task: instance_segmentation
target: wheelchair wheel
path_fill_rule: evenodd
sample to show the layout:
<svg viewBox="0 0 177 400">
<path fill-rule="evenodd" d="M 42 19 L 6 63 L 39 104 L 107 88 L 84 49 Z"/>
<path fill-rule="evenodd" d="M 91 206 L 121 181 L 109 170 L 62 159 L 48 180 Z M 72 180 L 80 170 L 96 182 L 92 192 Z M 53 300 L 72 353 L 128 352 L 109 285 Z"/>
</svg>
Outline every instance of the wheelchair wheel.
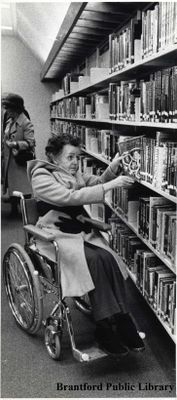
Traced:
<svg viewBox="0 0 177 400">
<path fill-rule="evenodd" d="M 35 334 L 39 329 L 41 325 L 42 320 L 43 308 L 43 303 L 40 289 L 40 285 L 38 276 L 30 259 L 28 255 L 24 249 L 21 245 L 15 243 L 10 246 L 5 255 L 3 261 L 3 275 L 5 287 L 10 307 L 14 317 L 16 321 L 20 327 L 31 334 Z"/>
<path fill-rule="evenodd" d="M 81 297 L 75 297 L 74 300 L 75 304 L 77 308 L 78 309 L 82 312 L 87 315 L 91 315 L 92 313 L 92 309 L 90 303 L 89 297 L 88 294 L 86 294 Z"/>
<path fill-rule="evenodd" d="M 47 349 L 47 351 L 50 356 L 51 357 L 56 360 L 58 360 L 60 359 L 61 349 L 61 334 L 55 330 L 55 329 L 52 325 L 48 325 L 45 330 L 45 345 Z"/>
</svg>

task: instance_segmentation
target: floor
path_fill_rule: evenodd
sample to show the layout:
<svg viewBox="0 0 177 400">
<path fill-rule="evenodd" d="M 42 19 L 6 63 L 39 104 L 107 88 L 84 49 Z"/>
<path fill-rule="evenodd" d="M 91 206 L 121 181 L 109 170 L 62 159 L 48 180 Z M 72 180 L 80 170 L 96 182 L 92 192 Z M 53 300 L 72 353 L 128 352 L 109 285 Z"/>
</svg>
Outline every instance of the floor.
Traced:
<svg viewBox="0 0 177 400">
<path fill-rule="evenodd" d="M 140 398 L 168 397 L 175 398 L 175 345 L 138 292 L 131 281 L 128 281 L 128 299 L 130 309 L 134 316 L 141 331 L 146 332 L 145 344 L 147 349 L 141 354 L 132 353 L 118 361 L 109 357 L 89 363 L 79 363 L 73 358 L 67 332 L 64 333 L 62 348 L 62 360 L 57 362 L 49 357 L 45 348 L 42 329 L 37 336 L 29 336 L 16 325 L 8 305 L 2 281 L 2 316 L 1 323 L 2 375 L 1 398 L 102 398 Z M 23 243 L 24 239 L 20 215 L 12 220 L 9 215 L 9 204 L 2 204 L 2 234 L 1 238 L 2 246 L 2 258 L 9 244 L 13 242 Z M 71 304 L 73 323 L 78 345 L 87 346 L 93 339 L 94 326 L 92 322 L 77 310 L 74 305 Z"/>
</svg>

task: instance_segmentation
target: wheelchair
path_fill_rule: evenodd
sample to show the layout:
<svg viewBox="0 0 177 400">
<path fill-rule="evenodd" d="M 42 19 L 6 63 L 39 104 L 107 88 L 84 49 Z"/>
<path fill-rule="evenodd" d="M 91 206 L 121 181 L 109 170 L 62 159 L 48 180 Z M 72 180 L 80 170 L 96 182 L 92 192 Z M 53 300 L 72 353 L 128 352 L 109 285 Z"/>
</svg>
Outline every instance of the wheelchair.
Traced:
<svg viewBox="0 0 177 400">
<path fill-rule="evenodd" d="M 27 198 L 20 192 L 13 192 L 13 195 L 20 198 L 20 202 L 25 239 L 24 247 L 17 243 L 12 243 L 7 250 L 4 256 L 3 263 L 3 278 L 10 308 L 16 322 L 23 330 L 32 335 L 36 334 L 43 325 L 44 329 L 45 345 L 49 355 L 55 360 L 59 360 L 61 356 L 62 336 L 65 322 L 66 323 L 71 345 L 73 357 L 80 362 L 88 362 L 108 355 L 97 347 L 96 344 L 87 349 L 81 350 L 76 347 L 75 338 L 70 309 L 66 302 L 62 297 L 62 291 L 60 275 L 60 250 L 54 234 L 43 230 L 35 225 L 38 219 L 37 202 L 32 198 Z M 36 239 L 52 244 L 55 254 L 55 260 L 51 261 L 45 255 L 40 253 L 36 245 Z M 72 298 L 77 308 L 85 314 L 90 316 L 92 312 L 87 296 Z M 51 293 L 55 299 L 55 305 L 47 318 L 43 318 L 44 312 L 44 297 Z M 93 220 L 89 218 L 85 218 L 92 227 L 107 232 L 110 230 L 110 225 Z"/>
</svg>

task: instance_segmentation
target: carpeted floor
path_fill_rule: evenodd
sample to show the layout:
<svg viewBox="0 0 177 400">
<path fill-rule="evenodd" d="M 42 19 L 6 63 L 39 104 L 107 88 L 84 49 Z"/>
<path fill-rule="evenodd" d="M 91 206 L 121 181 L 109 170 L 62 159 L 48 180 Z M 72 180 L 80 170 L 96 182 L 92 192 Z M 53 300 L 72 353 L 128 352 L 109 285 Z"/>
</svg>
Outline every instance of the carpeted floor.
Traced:
<svg viewBox="0 0 177 400">
<path fill-rule="evenodd" d="M 158 397 L 163 398 L 170 397 L 175 398 L 175 346 L 152 312 L 137 291 L 132 282 L 128 282 L 128 297 L 130 308 L 140 329 L 146 332 L 146 351 L 140 354 L 130 353 L 121 360 L 117 361 L 108 357 L 88 364 L 77 362 L 72 356 L 67 331 L 63 334 L 62 361 L 56 362 L 49 357 L 45 348 L 42 331 L 35 337 L 28 335 L 17 327 L 10 311 L 2 283 L 2 333 L 1 337 L 2 359 L 2 371 L 1 394 L 2 398 L 83 398 L 104 398 L 108 397 L 123 398 Z M 21 221 L 19 217 L 11 220 L 9 216 L 9 205 L 2 204 L 2 257 L 9 244 L 13 242 L 23 243 L 23 234 Z M 76 334 L 77 342 L 80 346 L 86 346 L 93 340 L 94 325 L 71 304 L 74 329 Z M 66 384 L 65 390 L 57 390 L 57 383 L 59 389 Z"/>
</svg>

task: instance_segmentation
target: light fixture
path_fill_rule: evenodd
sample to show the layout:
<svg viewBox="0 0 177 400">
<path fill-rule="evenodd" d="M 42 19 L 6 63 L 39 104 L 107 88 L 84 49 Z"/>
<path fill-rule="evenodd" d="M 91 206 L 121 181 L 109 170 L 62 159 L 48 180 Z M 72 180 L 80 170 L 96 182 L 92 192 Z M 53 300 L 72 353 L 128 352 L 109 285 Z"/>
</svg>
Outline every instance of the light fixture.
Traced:
<svg viewBox="0 0 177 400">
<path fill-rule="evenodd" d="M 1 30 L 9 30 L 9 31 L 13 29 L 12 27 L 8 26 L 1 26 Z"/>
<path fill-rule="evenodd" d="M 1 3 L 1 8 L 5 9 L 9 9 L 10 8 L 10 4 L 4 3 L 2 5 Z"/>
</svg>

